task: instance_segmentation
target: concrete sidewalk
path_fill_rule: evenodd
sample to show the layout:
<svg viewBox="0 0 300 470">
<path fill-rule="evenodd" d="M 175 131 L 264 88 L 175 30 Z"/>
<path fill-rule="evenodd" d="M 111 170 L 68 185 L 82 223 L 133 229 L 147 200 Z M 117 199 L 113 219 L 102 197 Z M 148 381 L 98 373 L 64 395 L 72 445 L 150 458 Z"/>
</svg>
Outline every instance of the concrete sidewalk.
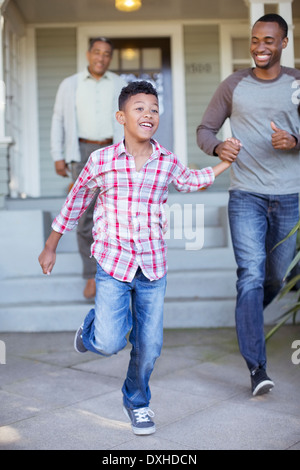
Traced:
<svg viewBox="0 0 300 470">
<path fill-rule="evenodd" d="M 122 456 L 122 451 L 142 450 L 152 452 L 161 451 L 190 453 L 194 450 L 280 450 L 287 449 L 300 450 L 300 365 L 292 363 L 292 354 L 297 363 L 300 359 L 300 326 L 289 325 L 282 328 L 268 343 L 268 372 L 275 383 L 275 389 L 267 395 L 253 398 L 250 391 L 250 378 L 244 362 L 239 353 L 234 328 L 183 330 L 165 330 L 163 353 L 158 360 L 151 381 L 152 400 L 151 407 L 155 411 L 156 433 L 150 436 L 135 436 L 127 419 L 123 413 L 121 389 L 129 359 L 129 347 L 114 357 L 102 358 L 89 353 L 80 355 L 73 350 L 73 333 L 1 333 L 0 340 L 6 344 L 6 364 L 0 365 L 1 386 L 0 391 L 0 450 L 105 450 Z M 292 348 L 292 342 L 299 340 L 298 350 Z"/>
</svg>

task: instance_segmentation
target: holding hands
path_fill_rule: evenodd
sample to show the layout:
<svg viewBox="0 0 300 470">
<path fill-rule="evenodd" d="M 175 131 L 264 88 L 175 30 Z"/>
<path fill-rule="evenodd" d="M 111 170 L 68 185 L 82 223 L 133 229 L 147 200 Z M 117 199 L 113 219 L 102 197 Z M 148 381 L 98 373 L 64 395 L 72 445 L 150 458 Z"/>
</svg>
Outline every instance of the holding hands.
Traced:
<svg viewBox="0 0 300 470">
<path fill-rule="evenodd" d="M 238 139 L 231 137 L 225 140 L 225 141 L 221 143 L 215 148 L 215 152 L 219 157 L 223 161 L 231 163 L 235 161 L 242 145 L 242 144 Z"/>
</svg>

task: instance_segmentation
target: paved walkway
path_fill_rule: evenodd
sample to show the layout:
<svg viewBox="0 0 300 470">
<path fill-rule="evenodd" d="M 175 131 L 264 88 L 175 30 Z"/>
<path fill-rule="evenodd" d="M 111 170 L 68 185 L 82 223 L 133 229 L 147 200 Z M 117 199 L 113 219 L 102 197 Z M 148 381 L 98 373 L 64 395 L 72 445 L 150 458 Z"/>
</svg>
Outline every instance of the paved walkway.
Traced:
<svg viewBox="0 0 300 470">
<path fill-rule="evenodd" d="M 135 436 L 122 410 L 121 388 L 126 371 L 129 357 L 129 348 L 108 359 L 96 356 L 91 353 L 80 355 L 73 350 L 73 333 L 20 333 L 0 334 L 0 339 L 6 344 L 6 364 L 0 365 L 0 450 L 74 450 L 89 449 L 103 450 L 121 455 L 127 451 L 141 450 L 158 454 L 163 450 L 169 453 L 183 452 L 189 454 L 196 450 L 274 450 L 289 449 L 300 450 L 300 365 L 292 363 L 292 353 L 296 362 L 300 360 L 300 326 L 289 325 L 282 328 L 268 343 L 269 373 L 275 383 L 275 389 L 267 395 L 253 398 L 250 392 L 250 378 L 243 360 L 238 352 L 234 329 L 166 330 L 162 356 L 158 359 L 151 381 L 152 398 L 151 407 L 155 412 L 157 432 L 150 436 Z M 298 352 L 291 347 L 294 340 L 298 340 Z"/>
</svg>

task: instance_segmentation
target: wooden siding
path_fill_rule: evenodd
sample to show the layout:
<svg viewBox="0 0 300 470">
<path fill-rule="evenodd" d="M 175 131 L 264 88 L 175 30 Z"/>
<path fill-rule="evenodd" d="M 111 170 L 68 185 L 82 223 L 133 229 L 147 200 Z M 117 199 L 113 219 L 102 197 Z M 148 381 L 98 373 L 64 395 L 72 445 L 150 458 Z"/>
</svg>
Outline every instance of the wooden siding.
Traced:
<svg viewBox="0 0 300 470">
<path fill-rule="evenodd" d="M 76 72 L 76 28 L 46 28 L 44 29 L 37 29 L 36 34 L 37 68 L 38 90 L 39 135 L 40 168 L 41 188 L 41 196 L 66 196 L 68 186 L 71 181 L 69 178 L 63 178 L 57 175 L 54 170 L 54 164 L 50 152 L 50 135 L 51 121 L 55 97 L 60 82 L 66 77 Z"/>
<path fill-rule="evenodd" d="M 196 128 L 200 123 L 204 112 L 213 94 L 220 82 L 219 43 L 219 34 L 217 25 L 189 25 L 184 28 L 185 73 L 186 93 L 187 133 L 188 157 L 188 164 L 193 167 L 204 168 L 202 167 L 215 165 L 218 161 L 202 152 L 197 145 L 196 138 Z M 210 190 L 222 190 L 228 188 L 229 180 L 229 172 L 225 172 L 224 174 L 220 175 Z"/>
</svg>

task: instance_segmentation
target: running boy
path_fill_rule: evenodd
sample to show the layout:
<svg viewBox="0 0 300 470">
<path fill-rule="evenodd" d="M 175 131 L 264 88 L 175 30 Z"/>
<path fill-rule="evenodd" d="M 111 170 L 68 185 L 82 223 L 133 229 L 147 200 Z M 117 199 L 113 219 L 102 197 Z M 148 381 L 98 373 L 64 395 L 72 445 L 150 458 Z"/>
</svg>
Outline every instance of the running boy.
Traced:
<svg viewBox="0 0 300 470">
<path fill-rule="evenodd" d="M 119 97 L 119 110 L 116 114 L 117 121 L 124 126 L 124 140 L 117 144 L 93 152 L 70 192 L 59 214 L 52 224 L 52 231 L 39 258 L 43 273 L 50 274 L 55 263 L 56 249 L 60 238 L 65 231 L 73 229 L 93 198 L 95 191 L 100 188 L 94 211 L 93 243 L 90 251 L 97 261 L 95 308 L 90 310 L 75 336 L 74 347 L 80 354 L 89 351 L 105 356 L 111 356 L 125 347 L 127 343 L 126 336 L 130 330 L 129 340 L 132 346 L 131 355 L 127 375 L 122 388 L 124 412 L 130 420 L 134 434 L 151 434 L 155 432 L 154 415 L 149 406 L 151 395 L 149 385 L 150 376 L 161 351 L 163 339 L 163 309 L 166 284 L 166 243 L 163 237 L 164 228 L 163 205 L 167 201 L 168 185 L 172 183 L 178 191 L 189 192 L 210 186 L 216 177 L 231 165 L 227 162 L 220 162 L 213 168 L 209 167 L 201 170 L 191 170 L 183 165 L 173 153 L 163 148 L 152 137 L 159 126 L 159 109 L 157 93 L 151 84 L 145 81 L 136 81 L 123 88 Z"/>
</svg>

